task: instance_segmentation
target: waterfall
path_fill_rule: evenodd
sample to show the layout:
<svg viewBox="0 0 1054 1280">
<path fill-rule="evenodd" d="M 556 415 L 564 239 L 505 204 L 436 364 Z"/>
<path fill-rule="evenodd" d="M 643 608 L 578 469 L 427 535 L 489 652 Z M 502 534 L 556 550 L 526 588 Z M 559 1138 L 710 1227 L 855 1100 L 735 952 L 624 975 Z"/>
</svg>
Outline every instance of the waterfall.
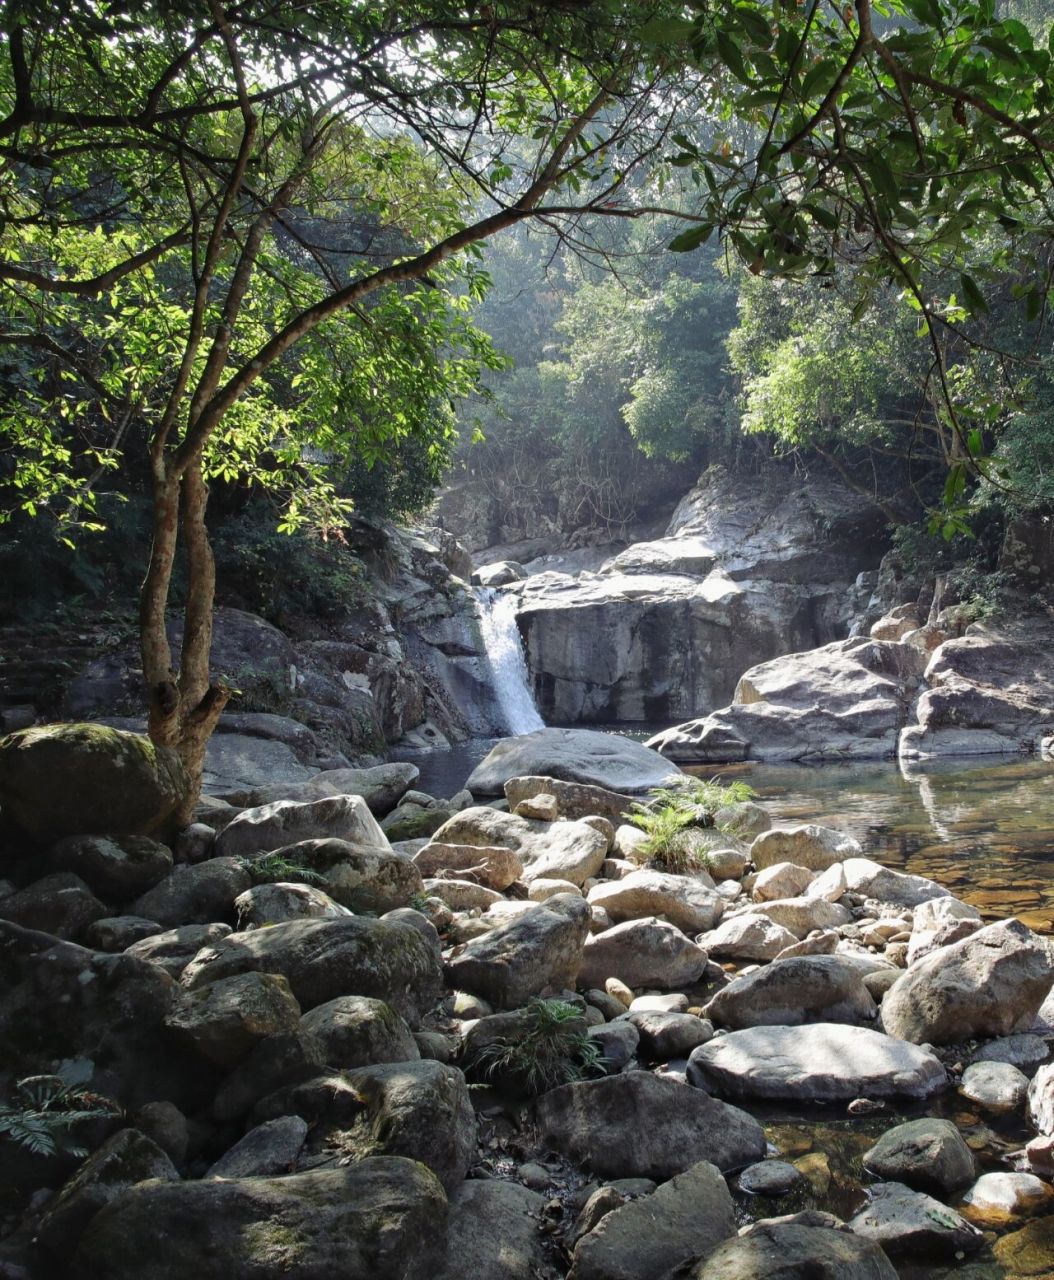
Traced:
<svg viewBox="0 0 1054 1280">
<path fill-rule="evenodd" d="M 528 682 L 529 678 L 516 619 L 517 600 L 514 594 L 490 588 L 475 588 L 479 611 L 480 627 L 495 695 L 508 732 L 512 735 L 524 734 L 546 727 L 533 702 Z"/>
</svg>

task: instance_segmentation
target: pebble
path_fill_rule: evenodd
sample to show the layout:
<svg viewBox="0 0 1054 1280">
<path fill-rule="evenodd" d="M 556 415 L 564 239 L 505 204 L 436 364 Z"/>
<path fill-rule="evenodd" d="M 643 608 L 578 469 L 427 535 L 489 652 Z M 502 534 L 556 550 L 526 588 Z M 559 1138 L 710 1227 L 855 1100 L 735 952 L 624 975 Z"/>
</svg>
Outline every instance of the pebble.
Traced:
<svg viewBox="0 0 1054 1280">
<path fill-rule="evenodd" d="M 745 1169 L 739 1176 L 739 1187 L 745 1192 L 752 1195 L 780 1196 L 786 1193 L 803 1180 L 804 1174 L 791 1163 L 776 1159 L 760 1162 Z"/>
</svg>

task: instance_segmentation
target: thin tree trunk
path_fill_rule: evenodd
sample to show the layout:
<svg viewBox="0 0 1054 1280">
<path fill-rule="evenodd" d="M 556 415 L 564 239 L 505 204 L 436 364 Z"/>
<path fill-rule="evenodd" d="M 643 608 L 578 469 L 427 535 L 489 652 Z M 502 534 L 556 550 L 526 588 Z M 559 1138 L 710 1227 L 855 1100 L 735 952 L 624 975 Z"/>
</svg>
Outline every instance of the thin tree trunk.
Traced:
<svg viewBox="0 0 1054 1280">
<path fill-rule="evenodd" d="M 140 641 L 146 692 L 149 736 L 159 746 L 177 747 L 179 739 L 179 691 L 172 665 L 172 656 L 166 629 L 166 611 L 179 534 L 179 513 L 180 481 L 169 474 L 162 459 L 154 467 L 153 535 L 149 563 L 140 601 Z"/>
</svg>

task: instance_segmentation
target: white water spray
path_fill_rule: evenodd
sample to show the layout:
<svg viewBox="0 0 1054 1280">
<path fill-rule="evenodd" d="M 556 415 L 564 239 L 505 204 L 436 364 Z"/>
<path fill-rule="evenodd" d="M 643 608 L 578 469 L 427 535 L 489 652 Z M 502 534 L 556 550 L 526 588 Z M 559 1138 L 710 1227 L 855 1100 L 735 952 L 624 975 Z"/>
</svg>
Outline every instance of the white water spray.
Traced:
<svg viewBox="0 0 1054 1280">
<path fill-rule="evenodd" d="M 481 630 L 488 664 L 491 670 L 494 692 L 509 733 L 515 735 L 528 733 L 546 727 L 535 706 L 529 687 L 529 677 L 516 618 L 517 600 L 514 594 L 487 588 L 476 588 Z"/>
</svg>

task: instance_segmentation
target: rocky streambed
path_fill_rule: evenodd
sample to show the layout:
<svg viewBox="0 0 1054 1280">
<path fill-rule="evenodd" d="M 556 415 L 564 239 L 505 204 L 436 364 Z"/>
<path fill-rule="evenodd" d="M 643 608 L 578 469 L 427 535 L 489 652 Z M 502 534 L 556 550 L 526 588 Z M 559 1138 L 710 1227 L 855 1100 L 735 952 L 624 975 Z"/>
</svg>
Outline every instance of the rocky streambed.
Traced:
<svg viewBox="0 0 1054 1280">
<path fill-rule="evenodd" d="M 142 798 L 164 809 L 164 768 L 117 729 L 94 729 L 90 772 L 66 729 L 17 733 L 0 743 L 0 803 L 7 824 L 0 894 L 0 1085 L 0 1276 L 97 1278 L 460 1277 L 601 1280 L 1050 1276 L 1054 1271 L 1054 950 L 1049 939 L 1019 920 L 991 918 L 935 879 L 881 865 L 848 830 L 816 822 L 774 821 L 765 804 L 702 802 L 676 857 L 657 858 L 624 815 L 666 782 L 670 765 L 645 748 L 610 736 L 547 730 L 503 743 L 450 798 L 420 793 L 413 765 L 328 770 L 260 794 L 238 789 L 203 799 L 194 825 L 161 841 Z M 120 762 L 120 784 L 105 794 L 106 760 Z M 51 1144 L 24 1141 L 34 1122 Z M 24 804 L 37 795 L 31 836 Z"/>
</svg>

